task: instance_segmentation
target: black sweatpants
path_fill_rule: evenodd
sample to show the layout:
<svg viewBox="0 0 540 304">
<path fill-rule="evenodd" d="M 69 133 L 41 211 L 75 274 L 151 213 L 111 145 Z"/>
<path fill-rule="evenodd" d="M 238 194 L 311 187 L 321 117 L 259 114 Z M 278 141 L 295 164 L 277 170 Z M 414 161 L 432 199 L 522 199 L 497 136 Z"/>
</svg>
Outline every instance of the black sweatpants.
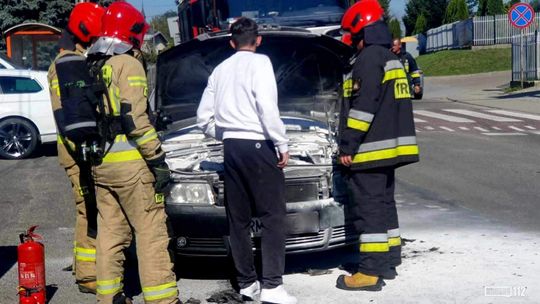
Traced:
<svg viewBox="0 0 540 304">
<path fill-rule="evenodd" d="M 395 267 L 401 264 L 401 242 L 396 205 L 394 197 L 395 181 L 395 168 L 380 168 L 361 171 L 349 171 L 347 180 L 350 193 L 350 203 L 349 216 L 353 219 L 356 230 L 360 233 L 360 253 L 359 272 L 370 275 L 381 275 L 388 271 L 390 267 Z"/>
<path fill-rule="evenodd" d="M 237 273 L 237 279 L 240 288 L 245 288 L 257 280 L 257 274 L 255 269 L 250 232 L 250 225 L 252 216 L 258 217 L 262 223 L 261 237 L 262 271 L 262 288 L 273 288 L 282 284 L 282 279 L 285 263 L 285 239 L 286 235 L 285 220 L 286 215 L 284 175 L 282 170 L 277 167 L 278 160 L 273 142 L 269 141 L 244 140 L 240 139 L 224 139 L 224 172 L 226 207 L 229 225 L 231 250 Z"/>
</svg>

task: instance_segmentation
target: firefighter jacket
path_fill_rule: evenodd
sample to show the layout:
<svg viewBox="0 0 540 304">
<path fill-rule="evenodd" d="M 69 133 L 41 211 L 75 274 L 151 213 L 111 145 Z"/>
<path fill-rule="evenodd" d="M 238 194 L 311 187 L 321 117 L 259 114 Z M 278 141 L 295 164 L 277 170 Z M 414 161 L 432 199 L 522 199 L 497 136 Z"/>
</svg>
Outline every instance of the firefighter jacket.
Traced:
<svg viewBox="0 0 540 304">
<path fill-rule="evenodd" d="M 344 101 L 341 107 L 339 145 L 341 155 L 351 155 L 353 159 L 352 170 L 362 170 L 383 167 L 397 167 L 419 161 L 419 152 L 416 140 L 410 91 L 406 74 L 400 60 L 385 46 L 373 44 L 366 47 L 358 56 L 353 64 L 352 79 L 344 83 Z"/>
<path fill-rule="evenodd" d="M 421 85 L 421 77 L 418 66 L 416 62 L 416 61 L 411 54 L 407 52 L 402 51 L 397 55 L 404 67 L 406 73 L 411 83 L 412 84 L 416 86 L 417 85 Z"/>
<path fill-rule="evenodd" d="M 163 156 L 164 152 L 161 148 L 161 144 L 156 131 L 149 118 L 148 111 L 146 73 L 140 61 L 128 54 L 114 55 L 106 60 L 101 69 L 107 90 L 108 98 L 105 99 L 105 110 L 107 114 L 117 118 L 121 125 L 121 132 L 111 141 L 106 144 L 104 154 L 101 165 L 95 167 L 96 182 L 104 185 L 122 184 L 135 178 L 141 170 L 148 170 L 145 160 L 152 160 Z M 154 182 L 153 178 L 150 174 L 150 180 L 144 182 Z"/>
<path fill-rule="evenodd" d="M 58 113 L 62 111 L 62 108 L 60 92 L 60 87 L 56 70 L 56 62 L 61 58 L 65 56 L 70 56 L 74 55 L 83 57 L 84 50 L 79 44 L 75 50 L 62 50 L 57 56 L 49 68 L 48 73 L 48 80 L 51 99 L 52 109 L 55 114 L 55 118 L 57 126 L 57 140 L 58 158 L 61 166 L 62 166 L 66 169 L 73 167 L 76 163 L 74 156 L 76 152 L 75 144 L 70 141 L 60 133 L 61 126 L 59 124 L 63 123 L 58 120 Z"/>
</svg>

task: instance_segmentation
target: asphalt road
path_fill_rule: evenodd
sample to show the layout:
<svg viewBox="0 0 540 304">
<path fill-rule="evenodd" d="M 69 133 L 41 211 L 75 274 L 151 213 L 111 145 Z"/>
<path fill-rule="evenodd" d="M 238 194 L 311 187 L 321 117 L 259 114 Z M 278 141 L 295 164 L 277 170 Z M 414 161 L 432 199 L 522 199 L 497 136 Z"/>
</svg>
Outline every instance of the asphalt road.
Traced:
<svg viewBox="0 0 540 304">
<path fill-rule="evenodd" d="M 538 232 L 540 228 L 540 209 L 536 206 L 540 197 L 540 155 L 540 120 L 515 117 L 515 121 L 496 121 L 462 114 L 463 110 L 509 118 L 510 116 L 487 112 L 495 109 L 448 102 L 426 100 L 415 103 L 418 137 L 421 150 L 421 162 L 398 170 L 397 197 L 404 235 L 410 242 L 404 249 L 404 263 L 398 280 L 390 283 L 382 293 L 354 294 L 338 291 L 333 286 L 338 274 L 344 272 L 337 267 L 357 258 L 351 250 L 340 250 L 327 253 L 295 256 L 288 258 L 285 282 L 303 303 L 539 303 L 538 276 Z M 94 303 L 93 297 L 79 294 L 74 286 L 70 273 L 61 270 L 71 263 L 71 248 L 74 218 L 74 210 L 70 195 L 69 182 L 57 162 L 54 145 L 49 145 L 33 159 L 17 161 L 0 160 L 0 303 L 16 303 L 16 249 L 19 233 L 31 225 L 40 225 L 38 232 L 44 235 L 47 255 L 47 279 L 50 303 Z M 235 303 L 228 281 L 230 266 L 226 260 L 179 260 L 177 264 L 181 299 L 185 301 L 190 298 L 201 300 L 227 299 L 228 303 Z M 477 298 L 488 284 L 508 285 L 528 288 L 526 297 L 518 297 L 514 302 L 506 298 Z M 441 114 L 461 118 L 456 121 L 439 119 Z M 131 270 L 127 280 L 136 281 L 136 274 Z M 131 294 L 137 294 L 137 289 L 132 287 Z"/>
</svg>

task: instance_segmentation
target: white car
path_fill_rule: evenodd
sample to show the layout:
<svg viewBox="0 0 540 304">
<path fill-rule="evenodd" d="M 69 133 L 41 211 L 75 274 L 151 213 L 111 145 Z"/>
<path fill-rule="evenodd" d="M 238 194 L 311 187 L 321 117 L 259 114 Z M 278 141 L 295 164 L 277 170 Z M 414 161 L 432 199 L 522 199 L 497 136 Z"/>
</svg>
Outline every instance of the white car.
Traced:
<svg viewBox="0 0 540 304">
<path fill-rule="evenodd" d="M 49 95 L 49 89 L 46 72 L 29 70 L 11 69 L 0 69 L 0 157 L 10 159 L 19 159 L 27 157 L 31 155 L 39 144 L 56 141 L 56 128 Z"/>
</svg>

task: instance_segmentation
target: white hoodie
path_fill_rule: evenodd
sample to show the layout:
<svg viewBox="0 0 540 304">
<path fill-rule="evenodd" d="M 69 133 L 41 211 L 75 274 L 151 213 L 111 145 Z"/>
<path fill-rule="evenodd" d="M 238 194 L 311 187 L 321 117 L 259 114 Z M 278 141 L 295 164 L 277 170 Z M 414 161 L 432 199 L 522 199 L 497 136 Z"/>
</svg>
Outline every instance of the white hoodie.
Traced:
<svg viewBox="0 0 540 304">
<path fill-rule="evenodd" d="M 288 140 L 285 127 L 281 119 L 278 107 L 277 88 L 274 72 L 270 59 L 264 55 L 246 51 L 238 51 L 216 67 L 209 78 L 207 86 L 203 94 L 197 113 L 197 125 L 208 135 L 222 140 L 227 138 L 257 140 L 272 140 L 279 151 L 283 153 L 288 151 Z"/>
</svg>

